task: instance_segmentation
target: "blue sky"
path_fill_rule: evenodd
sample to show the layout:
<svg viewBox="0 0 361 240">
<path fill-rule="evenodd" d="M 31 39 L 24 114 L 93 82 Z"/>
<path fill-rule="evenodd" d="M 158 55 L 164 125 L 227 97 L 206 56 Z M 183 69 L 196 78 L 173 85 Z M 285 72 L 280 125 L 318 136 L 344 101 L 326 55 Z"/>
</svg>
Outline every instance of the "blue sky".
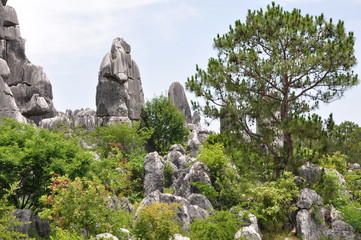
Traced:
<svg viewBox="0 0 361 240">
<path fill-rule="evenodd" d="M 184 84 L 188 77 L 194 74 L 196 64 L 205 67 L 209 58 L 217 55 L 212 47 L 213 39 L 217 34 L 225 34 L 236 19 L 244 21 L 248 10 L 264 9 L 272 1 L 256 0 L 251 1 L 241 0 L 103 0 L 8 0 L 8 5 L 13 6 L 17 11 L 22 37 L 26 39 L 26 53 L 32 63 L 42 66 L 52 82 L 55 106 L 60 111 L 87 107 L 95 109 L 95 97 L 99 66 L 103 57 L 110 49 L 112 41 L 115 37 L 123 37 L 132 47 L 132 58 L 137 62 L 140 70 L 146 100 L 165 93 L 172 82 L 177 81 Z M 303 14 L 319 15 L 324 12 L 325 17 L 344 21 L 347 31 L 354 31 L 356 39 L 356 56 L 361 62 L 361 0 L 282 0 L 275 2 L 288 10 L 295 8 L 301 9 Z M 332 112 L 337 123 L 347 120 L 361 124 L 361 84 L 346 93 L 344 98 L 331 104 L 321 106 L 317 113 L 325 118 Z M 361 76 L 361 68 L 359 63 L 354 70 Z M 187 93 L 190 100 L 193 94 Z"/>
</svg>

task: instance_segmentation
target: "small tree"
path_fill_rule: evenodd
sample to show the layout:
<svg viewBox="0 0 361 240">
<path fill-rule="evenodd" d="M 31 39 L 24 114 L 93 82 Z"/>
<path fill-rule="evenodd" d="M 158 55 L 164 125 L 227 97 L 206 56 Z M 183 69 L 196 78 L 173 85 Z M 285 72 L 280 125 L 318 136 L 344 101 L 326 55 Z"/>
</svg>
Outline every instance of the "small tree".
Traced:
<svg viewBox="0 0 361 240">
<path fill-rule="evenodd" d="M 147 101 L 145 108 L 142 109 L 141 116 L 141 127 L 144 128 L 152 129 L 153 133 L 150 138 L 147 146 L 149 151 L 157 151 L 161 153 L 168 151 L 172 144 L 180 143 L 183 144 L 190 131 L 186 127 L 185 122 L 185 118 L 181 112 L 174 106 L 168 98 L 164 96 L 159 97 L 154 97 L 151 101 Z"/>
<path fill-rule="evenodd" d="M 293 163 L 293 152 L 294 146 L 292 126 L 292 119 L 298 116 L 306 115 L 312 110 L 317 109 L 319 102 L 329 103 L 342 97 L 345 91 L 358 83 L 358 77 L 352 70 L 356 63 L 354 52 L 354 36 L 352 32 L 346 33 L 343 21 L 338 21 L 335 25 L 331 18 L 328 22 L 323 15 L 314 17 L 307 14 L 303 16 L 300 10 L 295 9 L 291 12 L 285 11 L 273 2 L 266 10 L 249 11 L 244 23 L 238 20 L 228 33 L 214 39 L 214 45 L 218 52 L 218 57 L 209 59 L 207 71 L 197 67 L 197 73 L 187 81 L 186 87 L 197 95 L 203 97 L 206 101 L 205 107 L 195 102 L 194 106 L 204 112 L 206 116 L 221 119 L 222 126 L 221 130 L 240 133 L 238 137 L 242 137 L 272 154 L 275 167 L 281 170 Z M 257 132 L 252 127 L 257 121 Z"/>
</svg>

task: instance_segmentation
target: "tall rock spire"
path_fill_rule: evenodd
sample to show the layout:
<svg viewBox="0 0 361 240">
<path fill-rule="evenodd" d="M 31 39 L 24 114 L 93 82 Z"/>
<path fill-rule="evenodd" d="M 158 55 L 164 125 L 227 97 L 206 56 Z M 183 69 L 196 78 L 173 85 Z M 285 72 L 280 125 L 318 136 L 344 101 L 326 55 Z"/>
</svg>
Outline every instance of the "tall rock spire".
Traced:
<svg viewBox="0 0 361 240">
<path fill-rule="evenodd" d="M 144 104 L 144 97 L 140 74 L 137 64 L 132 59 L 130 54 L 131 48 L 129 44 L 122 38 L 117 38 L 113 40 L 110 52 L 105 55 L 101 63 L 99 73 L 99 78 L 96 95 L 96 114 L 98 118 L 98 125 L 102 125 L 117 121 L 125 122 L 130 121 L 136 121 L 140 119 L 140 115 L 141 109 Z"/>
<path fill-rule="evenodd" d="M 23 122 L 25 118 L 29 121 L 34 121 L 37 125 L 43 118 L 53 117 L 56 112 L 53 105 L 52 87 L 50 81 L 41 67 L 32 64 L 25 55 L 25 40 L 21 37 L 18 18 L 15 9 L 6 5 L 7 0 L 2 0 L 0 4 L 0 63 L 1 67 L 0 88 L 0 98 L 1 102 L 0 109 L 0 116 L 11 117 Z"/>
</svg>

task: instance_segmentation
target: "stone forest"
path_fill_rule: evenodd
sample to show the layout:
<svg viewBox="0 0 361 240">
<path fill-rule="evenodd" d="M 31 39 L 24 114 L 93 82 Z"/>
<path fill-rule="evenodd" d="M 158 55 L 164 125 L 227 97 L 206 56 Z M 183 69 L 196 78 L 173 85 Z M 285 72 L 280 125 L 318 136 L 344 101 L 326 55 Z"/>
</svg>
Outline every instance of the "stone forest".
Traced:
<svg viewBox="0 0 361 240">
<path fill-rule="evenodd" d="M 316 106 L 306 99 L 329 102 L 356 84 L 358 80 L 352 69 L 356 62 L 353 52 L 353 34 L 346 33 L 341 23 L 333 24 L 322 17 L 302 16 L 298 10 L 287 12 L 273 2 L 266 10 L 250 12 L 246 22 L 237 21 L 227 34 L 218 37 L 214 40 L 215 48 L 221 51 L 217 59 L 211 59 L 207 70 L 197 69 L 197 73 L 186 81 L 185 88 L 204 100 L 205 104 L 193 103 L 193 114 L 181 82 L 172 83 L 166 96 L 160 96 L 145 102 L 140 70 L 131 55 L 131 46 L 121 37 L 115 38 L 100 63 L 96 96 L 96 109 L 85 109 L 58 111 L 54 107 L 52 85 L 43 68 L 30 62 L 26 55 L 25 42 L 21 35 L 16 11 L 4 0 L 0 2 L 0 239 L 177 239 L 213 239 L 284 240 L 361 239 L 361 127 L 349 121 L 338 125 L 331 118 L 324 120 L 309 111 Z M 202 115 L 220 120 L 220 133 L 211 132 L 201 125 Z M 278 64 L 280 53 L 287 62 Z M 256 127 L 250 127 L 250 123 L 256 123 Z"/>
</svg>

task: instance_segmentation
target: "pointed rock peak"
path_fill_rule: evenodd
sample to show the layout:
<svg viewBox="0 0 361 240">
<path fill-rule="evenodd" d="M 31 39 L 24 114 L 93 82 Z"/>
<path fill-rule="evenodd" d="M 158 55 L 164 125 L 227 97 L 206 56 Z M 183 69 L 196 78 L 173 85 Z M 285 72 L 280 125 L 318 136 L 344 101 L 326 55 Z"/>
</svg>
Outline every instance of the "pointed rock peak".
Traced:
<svg viewBox="0 0 361 240">
<path fill-rule="evenodd" d="M 186 95 L 184 89 L 184 88 L 181 83 L 177 82 L 173 82 L 170 86 L 169 88 L 168 95 L 169 98 L 173 104 L 175 106 L 182 112 L 186 119 L 187 123 L 192 123 L 192 116 L 191 112 Z"/>
</svg>

